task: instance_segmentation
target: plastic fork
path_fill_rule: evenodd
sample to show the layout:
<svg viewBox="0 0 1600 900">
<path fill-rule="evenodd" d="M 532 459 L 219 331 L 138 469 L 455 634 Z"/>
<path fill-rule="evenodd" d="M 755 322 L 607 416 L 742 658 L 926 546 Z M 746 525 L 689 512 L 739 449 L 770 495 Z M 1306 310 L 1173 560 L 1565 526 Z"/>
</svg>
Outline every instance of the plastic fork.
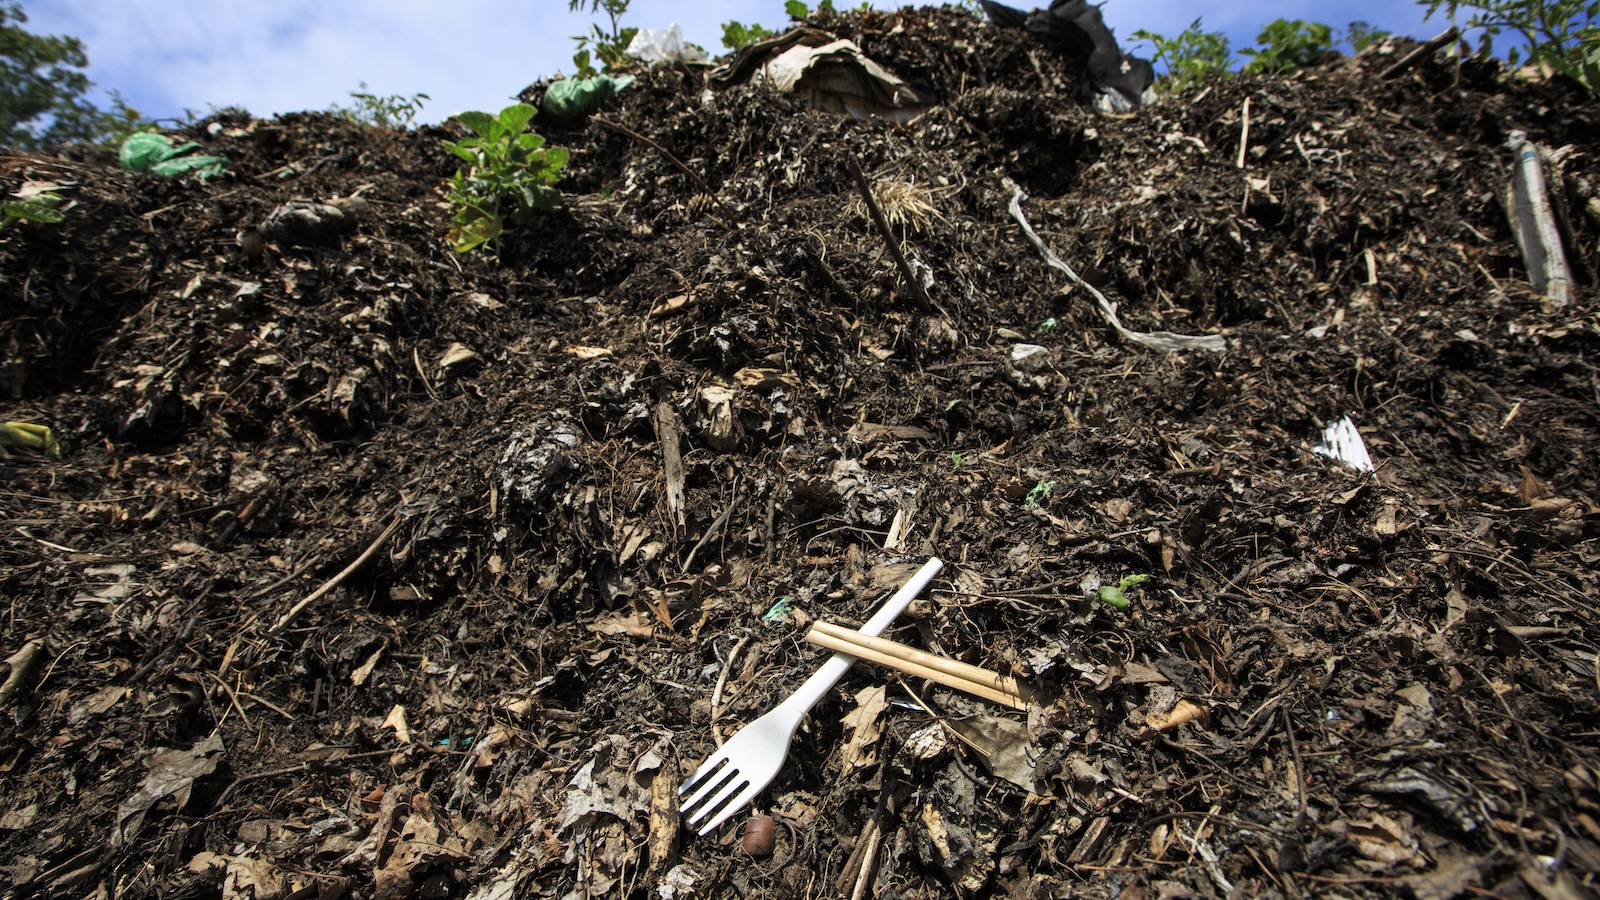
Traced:
<svg viewBox="0 0 1600 900">
<path fill-rule="evenodd" d="M 744 726 L 715 753 L 704 761 L 679 790 L 680 807 L 690 827 L 703 836 L 753 800 L 776 776 L 785 761 L 791 739 L 803 717 L 856 661 L 855 657 L 836 652 L 784 702 L 758 719 Z M 919 569 L 859 630 L 863 635 L 878 636 L 886 629 L 944 566 L 936 557 Z"/>
</svg>

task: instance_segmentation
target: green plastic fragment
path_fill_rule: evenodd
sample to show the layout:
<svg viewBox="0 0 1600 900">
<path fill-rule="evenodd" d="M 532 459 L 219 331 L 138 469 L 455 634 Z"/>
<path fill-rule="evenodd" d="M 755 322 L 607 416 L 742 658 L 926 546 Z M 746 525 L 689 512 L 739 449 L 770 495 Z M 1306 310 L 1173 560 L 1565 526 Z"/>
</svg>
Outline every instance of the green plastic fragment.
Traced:
<svg viewBox="0 0 1600 900">
<path fill-rule="evenodd" d="M 146 173 L 164 177 L 174 177 L 192 173 L 201 180 L 221 174 L 231 162 L 226 157 L 203 155 L 184 155 L 201 146 L 193 141 L 174 146 L 167 136 L 151 132 L 140 132 L 129 136 L 120 147 L 119 157 L 122 168 L 127 171 Z"/>
<path fill-rule="evenodd" d="M 779 599 L 762 617 L 762 621 L 771 624 L 786 624 L 788 616 L 793 606 L 793 597 L 786 596 Z"/>
<path fill-rule="evenodd" d="M 632 84 L 634 76 L 597 75 L 583 78 L 569 78 L 550 84 L 540 104 L 540 111 L 546 115 L 558 118 L 572 118 L 584 116 L 603 108 L 620 92 Z"/>
</svg>

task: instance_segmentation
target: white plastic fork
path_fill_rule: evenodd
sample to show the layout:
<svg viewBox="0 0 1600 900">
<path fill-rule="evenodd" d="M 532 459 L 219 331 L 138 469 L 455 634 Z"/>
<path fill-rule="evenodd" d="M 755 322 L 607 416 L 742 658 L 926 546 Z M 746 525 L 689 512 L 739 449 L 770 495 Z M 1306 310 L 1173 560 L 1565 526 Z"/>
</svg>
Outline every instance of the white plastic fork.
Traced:
<svg viewBox="0 0 1600 900">
<path fill-rule="evenodd" d="M 855 657 L 836 652 L 782 704 L 739 730 L 718 751 L 704 761 L 679 790 L 680 806 L 690 827 L 703 836 L 753 800 L 776 776 L 786 759 L 790 740 L 803 717 L 856 661 Z M 886 629 L 944 566 L 936 557 L 922 567 L 860 628 L 860 633 L 876 637 Z"/>
</svg>

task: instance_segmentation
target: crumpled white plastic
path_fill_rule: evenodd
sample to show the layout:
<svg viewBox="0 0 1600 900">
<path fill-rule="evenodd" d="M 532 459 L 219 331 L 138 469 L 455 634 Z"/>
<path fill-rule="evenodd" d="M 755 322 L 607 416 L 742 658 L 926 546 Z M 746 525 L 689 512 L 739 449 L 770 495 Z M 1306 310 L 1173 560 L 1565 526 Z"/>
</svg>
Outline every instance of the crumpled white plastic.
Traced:
<svg viewBox="0 0 1600 900">
<path fill-rule="evenodd" d="M 662 63 L 687 63 L 704 62 L 707 58 L 705 51 L 687 42 L 679 25 L 674 22 L 666 29 L 640 29 L 625 50 L 625 54 L 653 66 Z"/>
<path fill-rule="evenodd" d="M 1363 440 L 1352 420 L 1346 415 L 1338 421 L 1328 424 L 1324 431 L 1323 442 L 1314 446 L 1313 451 L 1317 454 L 1340 460 L 1351 467 L 1363 472 L 1374 472 L 1374 466 Z"/>
</svg>

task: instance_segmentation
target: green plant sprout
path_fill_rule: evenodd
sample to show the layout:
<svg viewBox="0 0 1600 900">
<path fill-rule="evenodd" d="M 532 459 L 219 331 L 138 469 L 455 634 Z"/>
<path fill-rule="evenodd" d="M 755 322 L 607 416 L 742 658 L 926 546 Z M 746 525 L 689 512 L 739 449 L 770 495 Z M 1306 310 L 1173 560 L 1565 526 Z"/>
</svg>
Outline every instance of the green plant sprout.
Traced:
<svg viewBox="0 0 1600 900">
<path fill-rule="evenodd" d="M 723 24 L 723 30 L 722 43 L 725 48 L 736 51 L 745 47 L 759 42 L 771 36 L 772 32 L 758 23 L 747 25 L 734 20 Z"/>
<path fill-rule="evenodd" d="M 1121 579 L 1118 585 L 1102 585 L 1098 590 L 1097 597 L 1100 602 L 1118 609 L 1127 609 L 1132 605 L 1125 592 L 1130 588 L 1144 583 L 1149 580 L 1149 575 L 1141 574 L 1128 576 Z"/>
<path fill-rule="evenodd" d="M 785 11 L 791 17 L 797 20 L 802 20 L 808 17 L 814 10 L 801 0 L 788 0 L 785 4 Z M 835 11 L 835 6 L 832 0 L 820 0 L 814 11 Z M 870 10 L 870 3 L 864 1 L 851 10 L 857 12 L 866 12 Z"/>
<path fill-rule="evenodd" d="M 361 81 L 358 89 L 347 93 L 354 101 L 348 106 L 333 105 L 329 111 L 351 122 L 370 127 L 403 130 L 409 129 L 426 101 L 432 98 L 426 93 L 417 93 L 408 97 L 397 94 L 382 96 L 367 92 L 367 82 Z"/>
<path fill-rule="evenodd" d="M 16 199 L 8 199 L 0 203 L 0 230 L 4 230 L 14 222 L 21 221 L 50 224 L 58 223 L 64 220 L 64 213 L 56 207 L 63 201 L 62 197 L 50 190 L 25 185 L 12 196 Z"/>
<path fill-rule="evenodd" d="M 576 78 L 592 77 L 602 71 L 609 73 L 625 66 L 628 61 L 626 50 L 638 32 L 638 27 L 621 27 L 621 18 L 627 11 L 631 0 L 569 0 L 569 12 L 578 12 L 586 6 L 591 13 L 604 12 L 608 18 L 609 28 L 604 29 L 597 23 L 591 25 L 590 34 L 572 36 L 579 49 L 573 57 Z M 602 68 L 597 71 L 593 63 L 598 58 Z"/>
<path fill-rule="evenodd" d="M 1333 49 L 1335 42 L 1333 30 L 1329 25 L 1280 18 L 1266 25 L 1257 36 L 1259 47 L 1240 51 L 1242 55 L 1250 58 L 1241 71 L 1243 75 L 1269 75 L 1280 74 L 1309 64 L 1326 51 Z"/>
<path fill-rule="evenodd" d="M 1056 484 L 1054 480 L 1042 481 L 1036 483 L 1034 487 L 1030 490 L 1024 499 L 1024 508 L 1028 510 L 1038 509 L 1047 502 Z"/>
<path fill-rule="evenodd" d="M 950 455 L 950 459 L 952 470 L 959 471 L 965 463 L 964 454 L 958 451 L 952 451 Z"/>
<path fill-rule="evenodd" d="M 1199 87 L 1210 77 L 1229 75 L 1234 56 L 1224 33 L 1203 31 L 1202 19 L 1196 18 L 1186 30 L 1173 37 L 1141 29 L 1133 33 L 1134 38 L 1152 42 L 1154 63 L 1166 66 L 1160 82 L 1164 90 L 1176 92 Z M 1336 47 L 1342 41 L 1339 32 L 1330 26 L 1302 21 L 1278 19 L 1262 29 L 1256 40 L 1261 46 L 1240 51 L 1248 60 L 1241 71 L 1245 74 L 1279 74 L 1315 61 L 1319 55 Z M 1356 20 L 1341 37 L 1355 53 L 1359 52 L 1389 36 L 1389 32 Z"/>
<path fill-rule="evenodd" d="M 1375 27 L 1364 21 L 1353 21 L 1349 25 L 1345 35 L 1345 40 L 1355 52 L 1359 53 L 1380 42 L 1391 35 L 1389 31 Z"/>
<path fill-rule="evenodd" d="M 1202 31 L 1202 19 L 1196 18 L 1186 30 L 1172 38 L 1143 29 L 1133 32 L 1133 38 L 1151 41 L 1154 46 L 1153 61 L 1158 65 L 1165 64 L 1167 70 L 1162 80 L 1165 90 L 1181 91 L 1200 86 L 1209 76 L 1227 73 L 1231 57 L 1229 42 L 1224 33 Z"/>
<path fill-rule="evenodd" d="M 474 134 L 458 142 L 445 142 L 450 151 L 468 163 L 467 168 L 458 171 L 451 180 L 449 199 L 455 208 L 449 239 L 454 251 L 464 253 L 486 244 L 497 250 L 501 234 L 509 227 L 528 224 L 540 213 L 553 208 L 560 202 L 561 192 L 555 186 L 569 158 L 566 149 L 545 147 L 545 138 L 525 129 L 537 112 L 533 106 L 518 103 L 505 108 L 497 116 L 477 111 L 461 113 L 453 117 Z"/>
<path fill-rule="evenodd" d="M 1478 2 L 1460 2 L 1456 0 L 1419 0 L 1427 6 L 1426 20 L 1443 8 L 1454 22 L 1462 8 L 1471 12 L 1464 28 L 1481 30 L 1480 56 L 1493 56 L 1495 38 L 1510 33 L 1525 42 L 1525 46 L 1507 46 L 1506 61 L 1515 67 L 1525 58 L 1529 65 L 1544 65 L 1581 83 L 1592 93 L 1600 94 L 1600 30 L 1595 21 L 1600 14 L 1600 4 L 1592 0 L 1482 0 Z"/>
</svg>

